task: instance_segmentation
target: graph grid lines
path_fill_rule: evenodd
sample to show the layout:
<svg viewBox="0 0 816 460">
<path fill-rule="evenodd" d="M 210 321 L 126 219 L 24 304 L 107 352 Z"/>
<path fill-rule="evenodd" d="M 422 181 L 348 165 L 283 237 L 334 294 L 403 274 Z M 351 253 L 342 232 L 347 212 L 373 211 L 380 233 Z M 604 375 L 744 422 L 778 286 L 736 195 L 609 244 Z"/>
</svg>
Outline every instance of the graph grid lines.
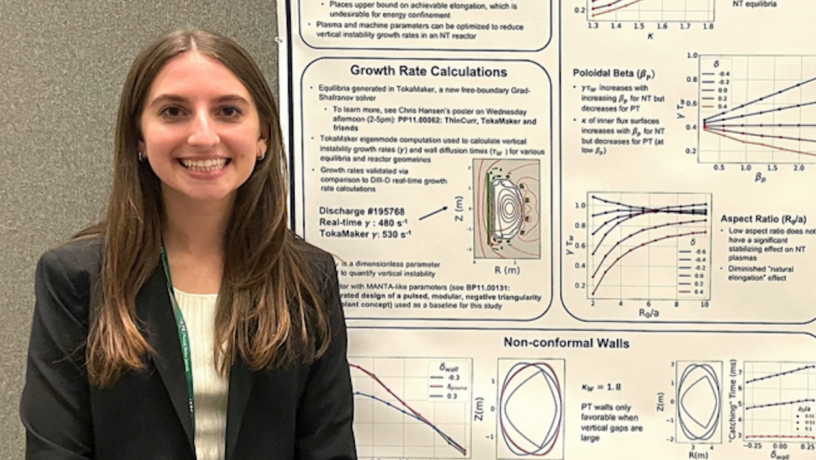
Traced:
<svg viewBox="0 0 816 460">
<path fill-rule="evenodd" d="M 587 20 L 593 22 L 713 22 L 715 14 L 715 0 L 587 0 Z"/>
<path fill-rule="evenodd" d="M 811 441 L 816 440 L 816 363 L 798 362 L 749 362 L 745 362 L 744 385 L 745 398 L 743 410 L 745 440 L 792 440 Z"/>
<path fill-rule="evenodd" d="M 698 162 L 703 163 L 816 163 L 816 56 L 790 55 L 705 55 L 699 57 L 698 125 Z"/>
<path fill-rule="evenodd" d="M 710 274 L 711 195 L 703 193 L 590 192 L 587 197 L 587 299 L 642 300 L 706 300 L 710 298 L 709 286 Z"/>
<path fill-rule="evenodd" d="M 466 358 L 441 359 L 437 358 L 379 357 L 350 357 L 349 361 L 355 401 L 355 433 L 359 458 L 386 458 L 457 459 L 470 458 L 470 436 L 472 367 L 471 360 Z"/>
</svg>

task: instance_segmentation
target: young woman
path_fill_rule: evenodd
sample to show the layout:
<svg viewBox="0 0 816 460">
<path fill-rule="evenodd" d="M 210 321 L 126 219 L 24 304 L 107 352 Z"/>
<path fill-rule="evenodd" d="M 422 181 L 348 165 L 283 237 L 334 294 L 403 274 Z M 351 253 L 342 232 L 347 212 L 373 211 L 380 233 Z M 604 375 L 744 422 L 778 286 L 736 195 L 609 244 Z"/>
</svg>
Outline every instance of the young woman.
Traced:
<svg viewBox="0 0 816 460">
<path fill-rule="evenodd" d="M 162 37 L 139 53 L 125 82 L 117 120 L 113 184 L 106 219 L 63 246 L 44 254 L 36 271 L 36 301 L 21 408 L 28 459 L 139 459 L 206 460 L 355 458 L 351 388 L 346 353 L 346 337 L 333 258 L 296 237 L 287 227 L 285 161 L 274 98 L 257 65 L 241 47 L 225 37 L 201 31 L 178 31 Z"/>
</svg>

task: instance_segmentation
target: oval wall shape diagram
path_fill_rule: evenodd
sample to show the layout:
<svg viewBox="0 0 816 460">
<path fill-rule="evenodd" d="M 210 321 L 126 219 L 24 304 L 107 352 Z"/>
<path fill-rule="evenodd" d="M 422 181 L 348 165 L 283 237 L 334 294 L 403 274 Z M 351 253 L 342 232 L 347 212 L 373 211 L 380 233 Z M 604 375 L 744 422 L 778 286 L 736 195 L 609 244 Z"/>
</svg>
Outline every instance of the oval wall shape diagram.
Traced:
<svg viewBox="0 0 816 460">
<path fill-rule="evenodd" d="M 685 368 L 678 382 L 678 423 L 683 433 L 689 440 L 698 441 L 703 441 L 711 439 L 719 425 L 721 409 L 720 382 L 714 369 L 709 364 L 691 364 Z"/>
<path fill-rule="evenodd" d="M 499 427 L 504 442 L 513 453 L 520 456 L 545 456 L 552 450 L 561 432 L 563 416 L 563 402 L 559 380 L 553 368 L 545 362 L 521 362 L 516 364 L 507 372 L 501 387 L 499 397 Z"/>
</svg>

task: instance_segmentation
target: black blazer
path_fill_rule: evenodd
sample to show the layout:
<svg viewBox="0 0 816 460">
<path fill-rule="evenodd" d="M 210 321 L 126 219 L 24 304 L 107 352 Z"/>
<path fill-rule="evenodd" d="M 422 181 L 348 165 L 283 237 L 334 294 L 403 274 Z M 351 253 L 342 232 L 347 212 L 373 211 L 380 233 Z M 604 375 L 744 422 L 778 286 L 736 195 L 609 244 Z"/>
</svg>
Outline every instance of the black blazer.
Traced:
<svg viewBox="0 0 816 460">
<path fill-rule="evenodd" d="M 180 346 L 164 272 L 160 264 L 137 295 L 136 311 L 142 330 L 157 355 L 146 359 L 145 371 L 127 373 L 111 389 L 102 389 L 89 385 L 84 365 L 85 342 L 88 332 L 91 285 L 97 282 L 100 268 L 101 244 L 97 238 L 73 242 L 44 254 L 37 266 L 35 287 L 36 299 L 20 413 L 26 429 L 26 459 L 73 460 L 86 459 L 195 460 L 194 437 L 187 401 L 187 392 Z M 316 249 L 309 249 L 309 261 L 322 287 L 323 298 L 330 317 L 333 338 L 326 354 L 314 363 L 285 370 L 253 372 L 239 361 L 230 368 L 226 440 L 226 460 L 285 459 L 356 459 L 352 422 L 352 393 L 346 353 L 346 334 L 334 263 L 329 255 Z"/>
</svg>

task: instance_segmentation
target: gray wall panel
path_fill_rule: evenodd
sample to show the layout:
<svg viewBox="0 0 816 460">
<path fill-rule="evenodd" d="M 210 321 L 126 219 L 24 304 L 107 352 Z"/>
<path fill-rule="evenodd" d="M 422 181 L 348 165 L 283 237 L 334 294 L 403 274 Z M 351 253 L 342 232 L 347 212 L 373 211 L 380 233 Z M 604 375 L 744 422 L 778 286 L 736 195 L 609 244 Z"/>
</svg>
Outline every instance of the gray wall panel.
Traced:
<svg viewBox="0 0 816 460">
<path fill-rule="evenodd" d="M 108 192 L 113 140 L 113 128 L 119 94 L 128 66 L 139 49 L 161 33 L 180 27 L 199 27 L 223 33 L 243 44 L 258 61 L 273 88 L 277 86 L 276 23 L 275 0 L 209 0 L 187 1 L 42 0 L 32 1 L 0 0 L 0 261 L 0 367 L 0 459 L 18 459 L 23 457 L 23 432 L 17 412 L 24 371 L 24 361 L 33 300 L 33 274 L 38 255 L 100 218 Z"/>
</svg>

